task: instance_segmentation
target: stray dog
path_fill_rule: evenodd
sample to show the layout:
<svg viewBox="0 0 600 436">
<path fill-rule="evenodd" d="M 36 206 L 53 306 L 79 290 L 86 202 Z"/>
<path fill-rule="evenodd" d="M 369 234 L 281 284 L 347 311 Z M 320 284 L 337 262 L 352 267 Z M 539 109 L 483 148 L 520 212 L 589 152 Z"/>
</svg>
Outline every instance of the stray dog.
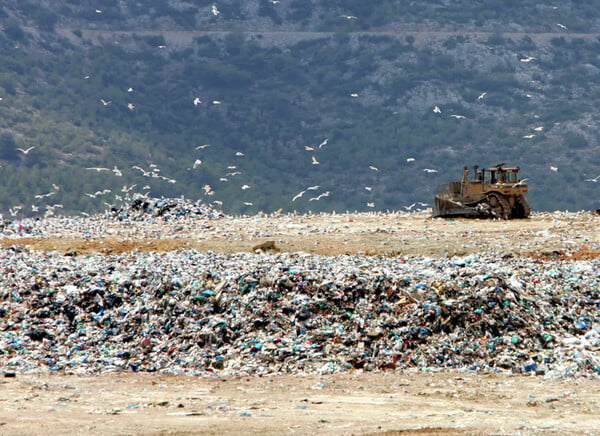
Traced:
<svg viewBox="0 0 600 436">
<path fill-rule="evenodd" d="M 261 253 L 274 252 L 280 252 L 280 249 L 275 245 L 275 241 L 271 240 L 262 243 L 254 246 L 252 249 L 253 252 L 258 253 L 263 252 Z"/>
</svg>

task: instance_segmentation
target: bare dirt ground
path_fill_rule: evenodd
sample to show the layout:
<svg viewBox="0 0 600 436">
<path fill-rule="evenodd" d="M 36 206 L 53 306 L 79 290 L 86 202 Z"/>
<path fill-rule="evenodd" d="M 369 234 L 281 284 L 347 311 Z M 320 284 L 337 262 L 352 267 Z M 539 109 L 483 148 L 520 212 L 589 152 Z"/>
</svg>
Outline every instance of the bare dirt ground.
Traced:
<svg viewBox="0 0 600 436">
<path fill-rule="evenodd" d="M 546 380 L 542 377 L 459 373 L 413 373 L 394 371 L 373 373 L 352 371 L 345 373 L 323 376 L 294 375 L 257 378 L 223 378 L 218 375 L 208 378 L 125 373 L 91 377 L 43 374 L 0 378 L 0 434 L 23 435 L 35 434 L 58 435 L 91 434 L 114 435 L 226 435 L 251 434 L 270 435 L 293 434 L 361 435 L 514 434 L 600 434 L 600 381 L 586 379 Z M 530 220 L 501 221 L 429 219 L 426 215 L 369 214 L 299 217 L 278 216 L 134 225 L 110 225 L 98 234 L 84 238 L 69 237 L 0 239 L 1 247 L 19 245 L 26 249 L 51 250 L 80 255 L 93 253 L 116 254 L 126 251 L 190 249 L 226 252 L 252 251 L 253 246 L 270 239 L 282 251 L 330 255 L 359 254 L 386 256 L 428 256 L 437 257 L 494 251 L 498 253 L 528 256 L 534 261 L 591 259 L 600 257 L 600 217 L 592 214 L 558 214 L 535 214 Z"/>
</svg>

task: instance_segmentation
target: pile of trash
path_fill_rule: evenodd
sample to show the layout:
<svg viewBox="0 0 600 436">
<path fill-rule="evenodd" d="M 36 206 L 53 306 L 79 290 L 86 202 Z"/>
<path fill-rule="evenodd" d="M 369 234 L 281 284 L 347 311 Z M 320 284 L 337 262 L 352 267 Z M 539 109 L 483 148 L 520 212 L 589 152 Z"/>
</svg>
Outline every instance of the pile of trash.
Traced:
<svg viewBox="0 0 600 436">
<path fill-rule="evenodd" d="M 116 256 L 72 256 L 49 252 L 28 252 L 16 247 L 0 252 L 0 366 L 3 371 L 22 372 L 57 371 L 78 374 L 136 371 L 202 375 L 325 374 L 354 369 L 369 371 L 395 369 L 497 371 L 534 374 L 551 378 L 571 376 L 597 377 L 600 373 L 600 260 L 544 262 L 509 256 L 487 255 L 435 259 L 423 258 L 348 256 L 326 257 L 302 253 L 260 254 L 226 254 L 177 251 L 166 253 L 134 252 Z"/>
<path fill-rule="evenodd" d="M 160 217 L 164 219 L 195 216 L 204 216 L 210 218 L 221 218 L 225 215 L 222 211 L 209 204 L 205 203 L 201 200 L 193 201 L 184 198 L 183 196 L 179 198 L 151 198 L 144 196 L 137 196 L 128 203 L 123 206 L 112 206 L 106 213 L 107 216 L 120 220 L 126 219 L 135 221 L 146 220 L 150 217 Z"/>
</svg>

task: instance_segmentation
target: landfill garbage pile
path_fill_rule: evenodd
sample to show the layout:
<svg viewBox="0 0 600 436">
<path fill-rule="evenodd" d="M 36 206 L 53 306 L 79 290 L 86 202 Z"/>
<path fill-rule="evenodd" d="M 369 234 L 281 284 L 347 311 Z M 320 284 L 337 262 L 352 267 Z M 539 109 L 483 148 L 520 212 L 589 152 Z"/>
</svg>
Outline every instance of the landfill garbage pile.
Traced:
<svg viewBox="0 0 600 436">
<path fill-rule="evenodd" d="M 573 376 L 597 377 L 600 372 L 600 260 L 543 262 L 511 256 L 485 255 L 438 259 L 422 258 L 347 256 L 328 257 L 305 254 L 225 254 L 176 251 L 166 253 L 134 252 L 116 256 L 71 256 L 50 252 L 29 252 L 16 247 L 0 251 L 0 369 L 15 372 L 60 371 L 71 374 L 96 374 L 125 371 L 152 371 L 193 375 L 324 374 L 353 369 L 374 370 L 393 369 L 501 371 L 542 375 L 549 378 Z"/>
<path fill-rule="evenodd" d="M 151 198 L 143 196 L 138 196 L 123 206 L 113 206 L 105 213 L 110 217 L 120 220 L 128 219 L 131 220 L 145 220 L 151 217 L 159 217 L 166 219 L 181 217 L 198 216 L 205 216 L 211 218 L 220 218 L 224 216 L 223 212 L 208 204 L 204 203 L 200 200 L 193 202 L 183 197 L 177 198 Z"/>
</svg>

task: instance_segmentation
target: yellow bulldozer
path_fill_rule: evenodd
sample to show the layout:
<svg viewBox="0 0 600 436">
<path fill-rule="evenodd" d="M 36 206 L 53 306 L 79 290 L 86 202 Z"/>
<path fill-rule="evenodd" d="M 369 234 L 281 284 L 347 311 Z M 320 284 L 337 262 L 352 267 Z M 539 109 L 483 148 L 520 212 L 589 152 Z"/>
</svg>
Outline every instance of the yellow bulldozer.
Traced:
<svg viewBox="0 0 600 436">
<path fill-rule="evenodd" d="M 528 190 L 527 179 L 519 179 L 519 167 L 505 167 L 504 162 L 490 168 L 481 168 L 474 166 L 473 178 L 469 180 L 469 172 L 467 166 L 464 167 L 462 179 L 458 182 L 451 182 L 439 186 L 435 199 L 432 217 L 452 217 L 456 216 L 482 218 L 513 219 L 528 218 L 532 211 L 524 195 Z"/>
</svg>

